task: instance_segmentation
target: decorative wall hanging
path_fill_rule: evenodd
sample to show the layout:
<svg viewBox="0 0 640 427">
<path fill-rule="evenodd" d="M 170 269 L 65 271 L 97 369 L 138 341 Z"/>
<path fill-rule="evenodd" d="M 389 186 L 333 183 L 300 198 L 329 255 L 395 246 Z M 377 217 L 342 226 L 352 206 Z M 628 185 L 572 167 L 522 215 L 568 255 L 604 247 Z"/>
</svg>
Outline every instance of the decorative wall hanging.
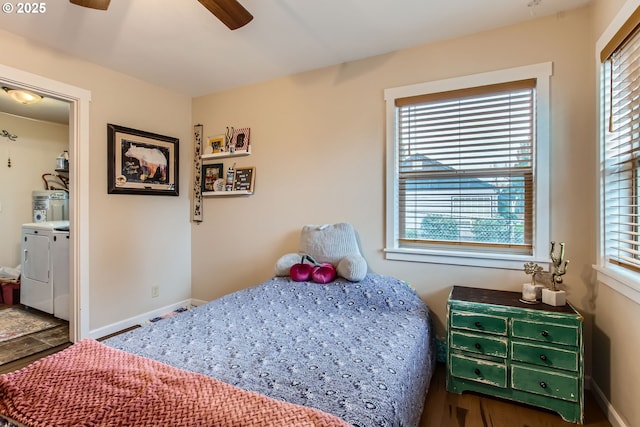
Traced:
<svg viewBox="0 0 640 427">
<path fill-rule="evenodd" d="M 133 129 L 112 124 L 108 124 L 108 194 L 137 194 L 178 196 L 178 167 L 179 139 L 171 137 Z"/>
<path fill-rule="evenodd" d="M 17 137 L 17 135 L 12 134 L 8 132 L 9 131 L 3 129 L 1 134 L 0 135 L 0 136 L 8 138 L 11 141 L 16 141 Z"/>
<path fill-rule="evenodd" d="M 3 129 L 0 134 L 0 136 L 7 138 L 11 141 L 16 141 L 18 137 L 15 135 L 10 133 L 6 130 Z M 8 153 L 7 164 L 7 168 L 11 168 L 12 165 L 11 160 L 10 150 Z"/>
<path fill-rule="evenodd" d="M 202 222 L 202 198 L 201 187 L 202 175 L 201 177 L 202 153 L 203 124 L 198 124 L 194 126 L 194 173 L 193 196 L 193 211 L 192 220 L 196 222 Z"/>
</svg>

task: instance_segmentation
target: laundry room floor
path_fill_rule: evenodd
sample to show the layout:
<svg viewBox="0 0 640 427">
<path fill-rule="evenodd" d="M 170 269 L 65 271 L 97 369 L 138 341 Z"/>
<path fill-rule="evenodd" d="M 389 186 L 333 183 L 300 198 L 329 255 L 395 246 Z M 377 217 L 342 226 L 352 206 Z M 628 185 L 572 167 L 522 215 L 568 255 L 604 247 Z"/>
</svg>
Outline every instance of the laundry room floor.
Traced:
<svg viewBox="0 0 640 427">
<path fill-rule="evenodd" d="M 69 329 L 68 322 L 59 319 L 55 319 L 60 321 L 60 325 L 49 329 L 9 340 L 4 342 L 0 342 L 0 360 L 7 361 L 0 365 L 0 374 L 13 371 L 29 364 L 29 363 L 49 354 L 56 352 L 70 345 L 69 338 Z M 51 319 L 53 317 L 44 313 L 40 313 L 35 310 L 29 310 L 31 313 L 40 315 L 43 317 Z M 9 305 L 0 304 L 0 311 L 9 308 Z M 26 309 L 21 305 L 12 305 L 13 308 Z"/>
</svg>

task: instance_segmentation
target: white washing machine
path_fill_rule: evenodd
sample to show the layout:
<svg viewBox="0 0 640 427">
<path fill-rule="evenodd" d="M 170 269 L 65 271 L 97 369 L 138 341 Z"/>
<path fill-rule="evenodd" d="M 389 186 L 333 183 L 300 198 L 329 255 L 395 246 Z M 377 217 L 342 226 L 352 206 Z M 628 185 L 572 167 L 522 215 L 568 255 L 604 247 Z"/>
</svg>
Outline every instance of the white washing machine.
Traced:
<svg viewBox="0 0 640 427">
<path fill-rule="evenodd" d="M 70 291 L 69 268 L 70 259 L 69 254 L 69 221 L 50 221 L 36 223 L 22 224 L 22 269 L 20 302 L 26 306 L 34 308 L 53 315 L 64 320 L 69 320 L 69 307 Z"/>
</svg>

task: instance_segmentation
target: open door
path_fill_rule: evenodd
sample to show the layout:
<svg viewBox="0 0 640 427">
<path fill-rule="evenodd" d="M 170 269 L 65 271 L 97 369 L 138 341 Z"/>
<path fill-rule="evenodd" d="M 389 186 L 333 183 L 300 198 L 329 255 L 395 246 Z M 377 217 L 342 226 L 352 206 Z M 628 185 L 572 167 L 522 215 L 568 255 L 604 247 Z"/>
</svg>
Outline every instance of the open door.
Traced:
<svg viewBox="0 0 640 427">
<path fill-rule="evenodd" d="M 88 188 L 89 176 L 88 170 L 89 158 L 89 104 L 91 96 L 89 91 L 37 75 L 0 64 L 0 85 L 26 89 L 41 95 L 54 98 L 69 104 L 69 171 L 70 227 L 72 231 L 70 239 L 70 267 L 69 271 L 70 281 L 70 295 L 69 338 L 73 343 L 89 336 L 89 300 L 88 295 L 89 265 L 89 192 Z"/>
</svg>

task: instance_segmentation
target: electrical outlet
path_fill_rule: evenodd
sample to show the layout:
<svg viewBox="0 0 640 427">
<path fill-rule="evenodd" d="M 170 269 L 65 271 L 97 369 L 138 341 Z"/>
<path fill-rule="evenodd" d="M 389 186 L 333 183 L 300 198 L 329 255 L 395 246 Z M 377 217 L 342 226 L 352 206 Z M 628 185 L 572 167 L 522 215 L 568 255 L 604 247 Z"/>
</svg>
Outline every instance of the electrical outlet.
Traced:
<svg viewBox="0 0 640 427">
<path fill-rule="evenodd" d="M 154 286 L 153 285 L 151 290 L 152 292 L 152 298 L 159 297 L 160 291 L 160 289 L 158 285 Z"/>
</svg>

